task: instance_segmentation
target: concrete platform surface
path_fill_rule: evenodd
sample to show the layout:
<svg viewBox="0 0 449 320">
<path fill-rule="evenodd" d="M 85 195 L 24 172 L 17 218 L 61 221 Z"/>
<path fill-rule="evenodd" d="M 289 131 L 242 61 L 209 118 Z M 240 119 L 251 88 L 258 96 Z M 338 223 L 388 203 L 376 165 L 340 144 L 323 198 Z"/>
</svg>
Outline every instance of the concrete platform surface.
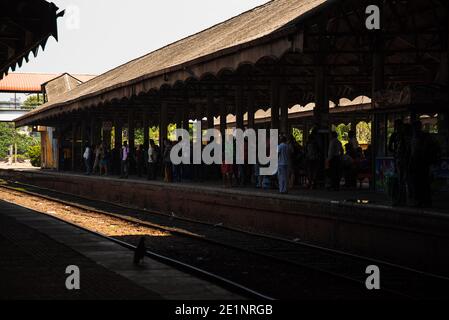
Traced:
<svg viewBox="0 0 449 320">
<path fill-rule="evenodd" d="M 45 215 L 0 200 L 0 300 L 29 299 L 59 300 L 96 299 L 140 299 L 167 299 L 194 300 L 237 299 L 241 298 L 219 287 L 153 260 L 146 258 L 143 266 L 137 267 L 132 264 L 133 252 L 115 243 Z M 65 284 L 68 276 L 65 272 L 68 265 L 74 265 L 80 268 L 80 290 L 68 290 Z"/>
</svg>

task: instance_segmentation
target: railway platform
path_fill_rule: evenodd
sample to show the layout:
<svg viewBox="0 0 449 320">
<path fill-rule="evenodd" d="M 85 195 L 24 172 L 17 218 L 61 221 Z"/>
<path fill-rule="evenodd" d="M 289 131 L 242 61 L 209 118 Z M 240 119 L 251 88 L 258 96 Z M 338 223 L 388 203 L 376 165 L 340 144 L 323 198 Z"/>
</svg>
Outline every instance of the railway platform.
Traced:
<svg viewBox="0 0 449 320">
<path fill-rule="evenodd" d="M 132 251 L 97 235 L 37 212 L 0 200 L 0 300 L 56 300 L 97 300 L 219 300 L 240 299 L 239 296 L 208 282 L 146 257 L 142 266 L 134 266 Z M 80 290 L 68 290 L 65 283 L 70 274 L 65 274 L 68 266 L 75 266 L 79 268 Z"/>
<path fill-rule="evenodd" d="M 225 189 L 220 184 L 196 183 L 165 183 L 158 181 L 149 181 L 132 177 L 126 180 L 113 177 L 87 176 L 79 173 L 63 173 L 44 170 L 0 170 L 0 179 L 14 181 L 84 198 L 97 203 L 114 203 L 128 208 L 145 209 L 150 212 L 163 214 L 246 231 L 269 235 L 295 241 L 299 241 L 410 267 L 419 270 L 447 275 L 449 264 L 447 253 L 449 249 L 449 215 L 447 215 L 447 194 L 439 195 L 435 200 L 436 209 L 429 209 L 402 207 L 392 207 L 384 195 L 364 190 L 356 191 L 329 192 L 321 190 L 306 191 L 298 190 L 286 195 L 281 195 L 274 192 L 250 188 Z"/>
</svg>

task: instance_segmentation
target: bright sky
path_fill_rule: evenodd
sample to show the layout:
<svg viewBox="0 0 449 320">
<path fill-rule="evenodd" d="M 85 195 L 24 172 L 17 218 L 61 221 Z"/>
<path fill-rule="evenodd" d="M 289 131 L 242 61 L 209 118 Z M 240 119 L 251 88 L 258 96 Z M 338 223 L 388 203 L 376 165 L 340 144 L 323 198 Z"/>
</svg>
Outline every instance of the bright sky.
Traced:
<svg viewBox="0 0 449 320">
<path fill-rule="evenodd" d="M 59 19 L 59 42 L 50 39 L 44 52 L 39 52 L 37 58 L 32 58 L 29 63 L 23 66 L 16 72 L 60 73 L 64 72 L 79 73 L 100 74 L 128 61 L 211 26 L 268 1 L 263 0 L 128 0 L 52 0 L 61 9 L 66 9 L 66 16 Z"/>
</svg>

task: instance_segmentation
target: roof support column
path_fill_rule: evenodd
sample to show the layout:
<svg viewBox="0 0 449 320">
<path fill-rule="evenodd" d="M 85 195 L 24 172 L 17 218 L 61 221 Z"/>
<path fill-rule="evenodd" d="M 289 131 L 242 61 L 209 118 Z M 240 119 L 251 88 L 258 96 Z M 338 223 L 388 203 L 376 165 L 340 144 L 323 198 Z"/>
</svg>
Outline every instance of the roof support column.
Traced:
<svg viewBox="0 0 449 320">
<path fill-rule="evenodd" d="M 190 115 L 188 103 L 184 108 L 183 107 L 181 111 L 182 113 L 182 128 L 188 131 L 189 131 L 189 126 L 190 122 L 189 115 Z"/>
<path fill-rule="evenodd" d="M 315 125 L 318 130 L 319 142 L 320 140 L 322 158 L 319 163 L 318 172 L 318 183 L 321 185 L 325 185 L 325 161 L 327 158 L 327 154 L 329 142 L 329 133 L 330 129 L 329 120 L 329 100 L 327 94 L 327 88 L 326 69 L 323 63 L 324 59 L 322 59 L 315 70 L 315 98 L 314 117 Z"/>
<path fill-rule="evenodd" d="M 177 107 L 176 109 L 175 120 L 176 125 L 176 129 L 181 129 L 183 125 L 183 111 L 181 107 Z"/>
<path fill-rule="evenodd" d="M 329 100 L 327 94 L 327 87 L 326 70 L 323 64 L 315 68 L 315 99 L 314 116 L 315 124 L 322 133 L 327 134 L 329 130 Z"/>
<path fill-rule="evenodd" d="M 103 142 L 108 149 L 112 148 L 111 147 L 111 138 L 112 134 L 111 133 L 111 129 L 108 121 L 108 126 L 105 126 L 105 125 L 104 121 L 102 124 L 102 130 Z"/>
<path fill-rule="evenodd" d="M 55 167 L 57 171 L 60 171 L 64 168 L 61 168 L 61 164 L 62 144 L 63 139 L 62 132 L 62 125 L 59 124 L 56 128 L 56 136 L 57 142 L 56 153 L 54 156 L 55 163 Z"/>
<path fill-rule="evenodd" d="M 255 95 L 254 91 L 250 90 L 248 93 L 248 128 L 250 129 L 254 129 L 255 127 Z"/>
<path fill-rule="evenodd" d="M 384 138 L 379 135 L 379 116 L 375 111 L 375 102 L 376 92 L 384 89 L 384 53 L 383 51 L 384 43 L 382 34 L 379 33 L 374 35 L 373 48 L 373 54 L 372 58 L 373 63 L 372 78 L 372 97 L 373 109 L 371 130 L 372 158 L 372 176 L 371 189 L 375 191 L 376 181 L 376 158 L 379 152 L 379 144 L 378 139 Z"/>
<path fill-rule="evenodd" d="M 72 124 L 71 144 L 71 171 L 75 171 L 75 158 L 76 151 L 77 129 L 77 125 L 75 121 Z"/>
<path fill-rule="evenodd" d="M 207 129 L 213 129 L 214 127 L 214 99 L 213 94 L 209 92 L 207 98 Z"/>
<path fill-rule="evenodd" d="M 314 61 L 316 66 L 315 69 L 315 106 L 313 112 L 315 125 L 318 130 L 318 134 L 321 145 L 321 150 L 322 158 L 319 163 L 318 178 L 319 184 L 324 185 L 325 183 L 325 160 L 327 157 L 329 141 L 329 133 L 330 129 L 329 118 L 329 104 L 326 61 L 327 62 L 326 56 L 324 52 L 328 46 L 328 41 L 325 37 L 327 30 L 327 23 L 326 18 L 323 14 L 318 24 L 320 36 L 318 45 L 320 53 L 316 55 Z"/>
<path fill-rule="evenodd" d="M 144 111 L 143 118 L 143 131 L 144 145 L 145 149 L 147 149 L 149 145 L 149 121 L 148 114 L 145 112 Z"/>
<path fill-rule="evenodd" d="M 134 112 L 133 110 L 129 110 L 128 113 L 128 142 L 131 158 L 131 160 L 135 152 L 135 129 Z"/>
<path fill-rule="evenodd" d="M 122 140 L 122 125 L 120 119 L 117 117 L 114 122 L 114 147 L 120 149 L 123 143 Z"/>
<path fill-rule="evenodd" d="M 308 123 L 307 118 L 305 118 L 302 120 L 303 136 L 303 143 L 305 147 L 305 143 L 308 141 L 309 137 L 309 127 Z"/>
<path fill-rule="evenodd" d="M 164 144 L 164 140 L 167 139 L 168 133 L 168 104 L 167 102 L 163 102 L 161 103 L 160 112 L 160 122 L 159 129 L 160 135 L 159 139 L 160 147 L 163 155 Z"/>
<path fill-rule="evenodd" d="M 196 104 L 195 116 L 195 120 L 201 123 L 202 122 L 203 114 L 203 108 L 201 104 Z"/>
<path fill-rule="evenodd" d="M 86 120 L 83 118 L 81 121 L 81 134 L 80 132 L 81 140 L 81 156 L 80 163 L 81 163 L 85 162 L 83 160 L 84 149 L 85 150 L 87 144 L 86 139 Z"/>
<path fill-rule="evenodd" d="M 242 85 L 238 85 L 236 89 L 235 96 L 235 103 L 236 123 L 236 129 L 244 129 L 244 122 L 243 101 L 243 89 Z"/>
<path fill-rule="evenodd" d="M 280 95 L 279 99 L 281 118 L 281 127 L 280 127 L 282 135 L 288 136 L 289 134 L 289 129 L 288 108 L 288 101 L 287 96 L 288 92 L 288 88 L 285 84 L 280 87 Z"/>
<path fill-rule="evenodd" d="M 271 112 L 271 129 L 279 129 L 279 107 L 280 87 L 280 83 L 279 78 L 273 78 L 271 82 L 271 90 L 270 94 L 271 96 L 270 100 Z"/>
<path fill-rule="evenodd" d="M 97 144 L 96 133 L 96 126 L 97 128 L 96 119 L 93 117 L 92 116 L 90 123 L 90 142 L 92 146 L 96 145 Z"/>
<path fill-rule="evenodd" d="M 136 152 L 135 147 L 135 121 L 134 110 L 129 110 L 128 113 L 128 135 L 129 157 L 129 173 L 134 175 L 135 171 L 135 160 L 134 162 Z"/>
<path fill-rule="evenodd" d="M 223 158 L 224 160 L 225 150 L 225 143 L 227 124 L 227 111 L 226 102 L 225 98 L 221 98 L 220 101 L 220 130 L 221 138 L 222 152 Z"/>
</svg>

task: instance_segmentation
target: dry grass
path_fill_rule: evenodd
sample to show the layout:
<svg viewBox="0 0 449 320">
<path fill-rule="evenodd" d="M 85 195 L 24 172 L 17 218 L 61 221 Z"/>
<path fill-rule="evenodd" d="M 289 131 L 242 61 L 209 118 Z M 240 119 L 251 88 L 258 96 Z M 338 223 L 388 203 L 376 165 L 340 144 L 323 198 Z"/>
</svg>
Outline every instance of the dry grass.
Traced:
<svg viewBox="0 0 449 320">
<path fill-rule="evenodd" d="M 169 236 L 169 233 L 148 227 L 124 221 L 120 219 L 77 208 L 40 198 L 28 195 L 18 192 L 0 188 L 0 200 L 1 200 L 52 216 L 56 217 L 75 224 L 85 228 L 111 237 L 134 236 L 145 236 L 158 237 Z"/>
</svg>

